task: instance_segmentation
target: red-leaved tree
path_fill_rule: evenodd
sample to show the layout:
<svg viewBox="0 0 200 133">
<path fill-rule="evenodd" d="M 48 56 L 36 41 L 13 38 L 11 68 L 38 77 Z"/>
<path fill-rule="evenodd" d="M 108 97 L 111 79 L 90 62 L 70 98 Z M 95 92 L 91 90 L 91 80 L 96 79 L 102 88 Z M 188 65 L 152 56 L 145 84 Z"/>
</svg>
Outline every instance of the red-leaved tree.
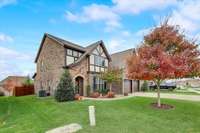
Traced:
<svg viewBox="0 0 200 133">
<path fill-rule="evenodd" d="M 144 38 L 143 44 L 137 49 L 134 54 L 127 59 L 127 77 L 140 80 L 153 80 L 157 87 L 157 106 L 161 108 L 160 95 L 160 84 L 163 80 L 167 79 L 171 79 L 188 77 L 192 77 L 199 76 L 200 72 L 200 63 L 199 56 L 200 58 L 200 53 L 198 49 L 198 45 L 195 44 L 195 41 L 191 41 L 187 40 L 184 34 L 180 32 L 180 26 L 173 26 L 168 24 L 168 21 L 165 22 L 159 26 L 155 28 L 147 35 Z"/>
</svg>

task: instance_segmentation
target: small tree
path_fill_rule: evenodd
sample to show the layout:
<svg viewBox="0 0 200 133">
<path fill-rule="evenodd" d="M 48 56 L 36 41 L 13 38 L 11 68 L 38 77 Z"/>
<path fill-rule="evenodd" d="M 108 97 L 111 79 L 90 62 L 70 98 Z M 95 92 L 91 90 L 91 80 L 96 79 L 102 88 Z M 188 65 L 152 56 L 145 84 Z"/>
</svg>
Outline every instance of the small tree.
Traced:
<svg viewBox="0 0 200 133">
<path fill-rule="evenodd" d="M 184 34 L 180 32 L 180 26 L 173 26 L 168 24 L 168 21 L 165 21 L 164 23 L 157 27 L 149 34 L 144 37 L 144 42 L 136 51 L 131 57 L 127 59 L 128 73 L 128 77 L 130 78 L 142 80 L 153 80 L 157 87 L 157 106 L 161 108 L 160 95 L 160 85 L 163 80 L 168 79 L 180 78 L 189 77 L 199 76 L 200 72 L 200 63 L 199 56 L 200 58 L 200 53 L 198 49 L 198 45 L 196 45 L 194 41 L 190 41 L 186 39 Z"/>
<path fill-rule="evenodd" d="M 62 76 L 55 92 L 55 99 L 59 102 L 70 101 L 74 100 L 75 92 L 74 93 L 74 88 L 73 84 L 72 79 L 68 70 L 65 70 L 65 71 Z"/>
<path fill-rule="evenodd" d="M 33 81 L 30 77 L 29 75 L 28 75 L 23 84 L 23 85 L 28 86 L 29 86 L 33 85 Z"/>
<path fill-rule="evenodd" d="M 122 80 L 122 69 L 114 68 L 110 68 L 105 72 L 101 73 L 101 77 L 100 75 L 101 79 L 106 80 L 109 85 L 109 90 L 111 93 L 112 89 L 112 83 L 114 82 L 118 82 Z"/>
</svg>

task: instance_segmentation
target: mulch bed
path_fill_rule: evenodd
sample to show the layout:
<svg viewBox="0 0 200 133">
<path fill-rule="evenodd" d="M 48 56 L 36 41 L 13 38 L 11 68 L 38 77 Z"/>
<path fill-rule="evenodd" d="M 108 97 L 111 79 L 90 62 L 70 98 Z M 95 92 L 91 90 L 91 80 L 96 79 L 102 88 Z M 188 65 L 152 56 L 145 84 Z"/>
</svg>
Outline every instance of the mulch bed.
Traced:
<svg viewBox="0 0 200 133">
<path fill-rule="evenodd" d="M 175 108 L 174 107 L 174 106 L 166 104 L 161 104 L 161 107 L 159 107 L 158 108 L 157 103 L 152 103 L 150 104 L 153 108 L 167 110 Z"/>
</svg>

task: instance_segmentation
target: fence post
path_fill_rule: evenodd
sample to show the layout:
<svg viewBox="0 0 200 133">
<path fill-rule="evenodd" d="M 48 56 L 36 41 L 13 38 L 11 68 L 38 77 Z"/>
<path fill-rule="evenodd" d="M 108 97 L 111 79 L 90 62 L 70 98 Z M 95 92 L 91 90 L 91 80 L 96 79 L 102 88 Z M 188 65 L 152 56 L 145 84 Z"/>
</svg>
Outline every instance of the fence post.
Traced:
<svg viewBox="0 0 200 133">
<path fill-rule="evenodd" d="M 95 126 L 96 125 L 95 114 L 95 107 L 93 106 L 89 106 L 89 114 L 90 126 Z"/>
</svg>

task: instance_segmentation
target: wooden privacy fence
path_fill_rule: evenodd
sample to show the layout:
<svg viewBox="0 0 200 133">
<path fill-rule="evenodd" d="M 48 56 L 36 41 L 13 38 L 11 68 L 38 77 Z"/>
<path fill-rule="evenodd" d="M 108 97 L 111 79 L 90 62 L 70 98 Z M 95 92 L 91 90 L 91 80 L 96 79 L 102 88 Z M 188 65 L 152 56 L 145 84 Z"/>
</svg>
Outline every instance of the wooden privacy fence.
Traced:
<svg viewBox="0 0 200 133">
<path fill-rule="evenodd" d="M 21 96 L 30 95 L 34 94 L 34 86 L 32 85 L 33 86 L 29 86 L 15 87 L 14 90 L 14 96 Z"/>
</svg>

